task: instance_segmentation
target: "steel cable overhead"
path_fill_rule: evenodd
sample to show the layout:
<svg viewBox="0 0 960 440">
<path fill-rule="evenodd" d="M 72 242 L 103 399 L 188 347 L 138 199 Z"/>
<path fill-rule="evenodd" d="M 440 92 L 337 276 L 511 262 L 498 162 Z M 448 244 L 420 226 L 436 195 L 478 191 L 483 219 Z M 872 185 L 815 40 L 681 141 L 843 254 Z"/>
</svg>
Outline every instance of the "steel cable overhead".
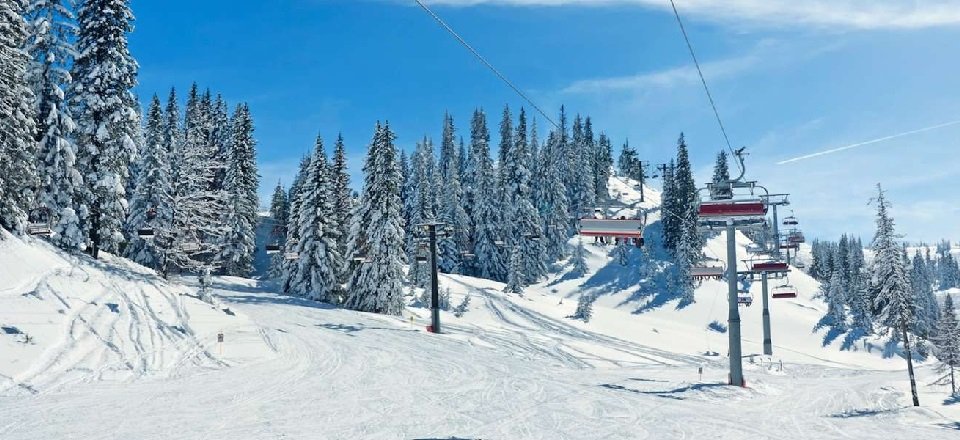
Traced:
<svg viewBox="0 0 960 440">
<path fill-rule="evenodd" d="M 556 128 L 560 129 L 559 125 L 555 122 L 530 98 L 515 85 L 511 81 L 486 59 L 450 26 L 421 0 L 415 0 L 418 5 L 426 12 L 442 27 L 447 31 L 455 38 L 481 62 L 509 87 L 528 103 L 551 124 Z"/>
</svg>

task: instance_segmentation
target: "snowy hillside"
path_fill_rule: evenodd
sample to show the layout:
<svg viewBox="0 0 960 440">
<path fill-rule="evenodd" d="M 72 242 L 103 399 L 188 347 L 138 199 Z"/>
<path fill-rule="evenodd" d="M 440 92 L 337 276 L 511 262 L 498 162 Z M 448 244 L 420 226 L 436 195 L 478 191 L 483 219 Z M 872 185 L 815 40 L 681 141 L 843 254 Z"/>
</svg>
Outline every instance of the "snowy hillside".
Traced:
<svg viewBox="0 0 960 440">
<path fill-rule="evenodd" d="M 38 240 L 21 241 L 0 230 L 0 277 L 4 282 L 0 292 L 0 393 L 11 395 L 52 391 L 73 383 L 99 380 L 124 381 L 149 377 L 172 377 L 189 371 L 222 367 L 244 361 L 242 357 L 218 357 L 214 353 L 217 332 L 223 331 L 242 341 L 249 337 L 252 344 L 261 344 L 256 327 L 246 318 L 229 310 L 228 306 L 213 307 L 198 300 L 193 289 L 165 282 L 150 271 L 121 259 L 107 256 L 103 262 L 94 262 L 84 257 L 68 256 Z"/>
<path fill-rule="evenodd" d="M 772 302 L 774 356 L 744 361 L 748 388 L 727 387 L 726 334 L 707 328 L 711 322 L 726 323 L 725 286 L 708 281 L 696 290 L 696 302 L 680 310 L 667 291 L 639 292 L 641 250 L 631 250 L 626 268 L 608 255 L 610 248 L 587 244 L 589 274 L 575 279 L 564 266 L 520 295 L 503 293 L 504 284 L 457 275 L 441 275 L 441 287 L 450 289 L 452 305 L 471 297 L 463 317 L 442 311 L 443 335 L 425 332 L 430 310 L 410 306 L 401 318 L 362 313 L 277 294 L 272 283 L 236 278 L 216 279 L 217 308 L 197 300 L 193 284 L 167 283 L 141 267 L 111 256 L 101 263 L 64 255 L 39 241 L 5 237 L 0 243 L 0 278 L 13 281 L 0 289 L 0 326 L 17 330 L 1 336 L 0 439 L 72 438 L 387 439 L 432 438 L 565 439 L 708 438 L 954 438 L 960 413 L 956 405 L 944 405 L 944 388 L 928 385 L 936 375 L 929 361 L 918 368 L 922 408 L 909 408 L 903 360 L 885 355 L 881 346 L 841 350 L 839 339 L 824 345 L 825 334 L 812 331 L 826 307 L 813 297 L 818 283 L 795 270 L 788 280 L 799 289 L 799 298 Z M 761 352 L 759 284 L 754 284 L 755 305 L 742 309 L 745 355 Z M 569 319 L 583 291 L 599 296 L 589 323 Z M 611 196 L 626 205 L 640 199 L 631 181 L 612 179 Z M 655 225 L 658 193 L 648 188 L 646 208 Z M 723 252 L 723 235 L 710 240 L 704 253 L 713 257 Z M 738 255 L 745 259 L 748 239 L 738 235 Z"/>
</svg>

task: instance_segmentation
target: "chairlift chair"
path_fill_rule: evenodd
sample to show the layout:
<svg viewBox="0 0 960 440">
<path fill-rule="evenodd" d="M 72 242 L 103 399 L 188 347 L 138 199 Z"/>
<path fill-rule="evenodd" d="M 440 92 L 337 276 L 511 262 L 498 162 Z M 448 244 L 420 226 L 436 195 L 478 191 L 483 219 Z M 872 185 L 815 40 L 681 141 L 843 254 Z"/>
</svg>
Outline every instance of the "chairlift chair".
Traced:
<svg viewBox="0 0 960 440">
<path fill-rule="evenodd" d="M 155 238 L 155 230 L 151 228 L 142 228 L 137 231 L 137 235 L 141 238 L 147 240 L 149 240 Z"/>
<path fill-rule="evenodd" d="M 794 286 L 787 284 L 774 287 L 772 291 L 772 298 L 778 299 L 782 299 L 797 298 L 797 290 Z"/>
<path fill-rule="evenodd" d="M 789 267 L 786 262 L 774 261 L 763 261 L 759 262 L 755 262 L 750 265 L 750 270 L 756 273 L 780 273 L 789 271 Z"/>
<path fill-rule="evenodd" d="M 747 253 L 762 253 L 766 251 L 766 248 L 760 244 L 752 243 L 753 244 L 749 244 L 746 248 Z"/>
<path fill-rule="evenodd" d="M 284 258 L 291 261 L 294 260 L 298 260 L 300 257 L 299 252 L 288 252 L 284 254 Z"/>
<path fill-rule="evenodd" d="M 282 247 L 278 244 L 266 244 L 265 249 L 267 254 L 276 254 L 280 252 Z"/>
<path fill-rule="evenodd" d="M 695 266 L 690 268 L 690 276 L 695 280 L 700 280 L 711 279 L 720 280 L 724 277 L 725 268 L 718 266 Z"/>
<path fill-rule="evenodd" d="M 737 300 L 738 304 L 748 307 L 752 305 L 753 299 L 752 295 L 749 291 L 745 291 L 739 290 L 737 296 Z"/>
<path fill-rule="evenodd" d="M 806 264 L 801 261 L 798 261 L 794 263 L 794 266 L 800 269 L 804 269 L 806 266 L 804 265 Z"/>
<path fill-rule="evenodd" d="M 46 236 L 48 237 L 52 235 L 52 231 L 51 227 L 47 223 L 29 223 L 27 227 L 27 231 L 28 235 L 35 236 Z"/>
<path fill-rule="evenodd" d="M 782 221 L 783 225 L 790 226 L 794 226 L 798 225 L 798 220 L 793 215 L 785 217 Z"/>
<path fill-rule="evenodd" d="M 794 244 L 798 244 L 805 243 L 805 237 L 801 231 L 791 231 L 787 237 L 787 242 Z"/>
</svg>

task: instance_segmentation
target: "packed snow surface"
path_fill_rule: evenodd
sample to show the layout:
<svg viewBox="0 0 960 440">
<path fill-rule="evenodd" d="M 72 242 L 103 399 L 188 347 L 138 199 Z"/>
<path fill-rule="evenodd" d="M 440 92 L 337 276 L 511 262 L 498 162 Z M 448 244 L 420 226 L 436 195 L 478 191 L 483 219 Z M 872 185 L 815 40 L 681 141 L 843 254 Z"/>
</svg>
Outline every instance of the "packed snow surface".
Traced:
<svg viewBox="0 0 960 440">
<path fill-rule="evenodd" d="M 216 306 L 199 301 L 194 279 L 162 280 L 148 270 L 111 256 L 100 262 L 62 254 L 39 241 L 4 236 L 0 246 L 0 433 L 1 439 L 268 439 L 663 439 L 668 438 L 775 439 L 956 438 L 960 429 L 960 405 L 945 405 L 947 389 L 934 384 L 933 359 L 918 364 L 921 408 L 911 408 L 904 361 L 878 339 L 840 349 L 844 340 L 813 329 L 826 307 L 814 297 L 818 283 L 794 270 L 788 281 L 799 289 L 799 298 L 772 302 L 774 357 L 761 356 L 759 282 L 752 289 L 757 298 L 752 308 L 742 308 L 744 343 L 746 388 L 727 386 L 726 334 L 710 328 L 712 321 L 726 326 L 727 308 L 724 284 L 707 281 L 697 290 L 696 303 L 681 309 L 661 296 L 636 294 L 637 266 L 620 267 L 603 246 L 587 245 L 590 274 L 573 279 L 561 265 L 554 275 L 520 295 L 502 294 L 503 284 L 461 276 L 442 276 L 441 285 L 451 288 L 454 306 L 470 295 L 469 309 L 461 318 L 442 312 L 443 334 L 426 333 L 429 310 L 411 307 L 401 318 L 353 312 L 278 294 L 270 282 L 225 277 L 215 280 Z M 589 323 L 569 319 L 582 292 L 598 295 Z M 725 251 L 722 235 L 708 241 L 707 256 Z M 738 255 L 746 259 L 746 237 L 738 236 Z M 624 194 L 634 190 L 626 186 L 612 189 Z"/>
</svg>

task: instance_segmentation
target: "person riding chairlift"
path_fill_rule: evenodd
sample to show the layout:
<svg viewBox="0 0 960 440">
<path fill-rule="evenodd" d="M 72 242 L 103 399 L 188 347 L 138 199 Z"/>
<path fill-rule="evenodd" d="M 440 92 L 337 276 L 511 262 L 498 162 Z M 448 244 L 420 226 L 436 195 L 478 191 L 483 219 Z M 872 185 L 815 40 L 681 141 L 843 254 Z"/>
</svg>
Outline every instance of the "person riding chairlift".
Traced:
<svg viewBox="0 0 960 440">
<path fill-rule="evenodd" d="M 599 209 L 595 209 L 594 216 L 595 219 L 603 219 L 604 217 L 602 211 Z M 595 244 L 599 243 L 605 245 L 606 243 L 606 238 L 602 236 L 599 236 L 595 237 Z"/>
</svg>

